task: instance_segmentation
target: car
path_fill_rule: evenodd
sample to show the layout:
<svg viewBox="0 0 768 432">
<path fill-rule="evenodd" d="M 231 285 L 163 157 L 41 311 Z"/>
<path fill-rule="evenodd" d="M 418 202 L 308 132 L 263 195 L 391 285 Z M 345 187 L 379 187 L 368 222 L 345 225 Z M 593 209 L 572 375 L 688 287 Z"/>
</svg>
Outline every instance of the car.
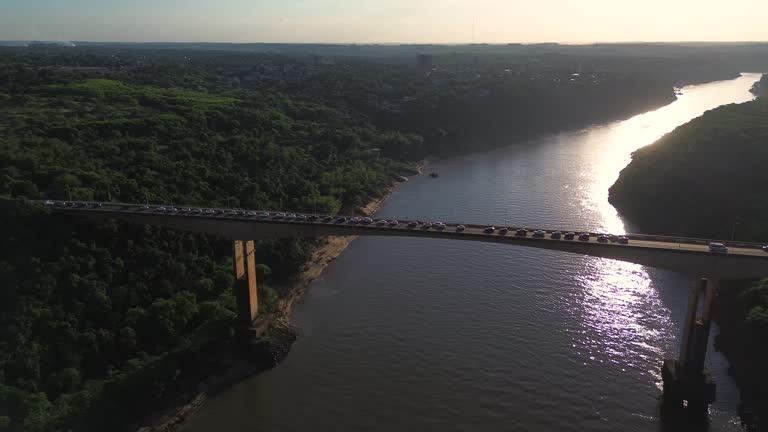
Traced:
<svg viewBox="0 0 768 432">
<path fill-rule="evenodd" d="M 432 227 L 432 223 L 429 222 L 425 222 L 421 227 L 421 229 L 427 230 L 431 228 Z"/>
<path fill-rule="evenodd" d="M 292 214 L 287 214 L 286 217 L 287 220 L 292 220 L 297 218 L 296 214 L 290 213 Z"/>
<path fill-rule="evenodd" d="M 277 213 L 273 215 L 273 219 L 282 219 L 286 216 L 285 213 Z"/>
<path fill-rule="evenodd" d="M 153 210 L 156 212 L 165 212 L 166 210 L 166 208 L 164 207 L 158 207 Z"/>
<path fill-rule="evenodd" d="M 498 232 L 499 235 L 506 235 L 509 231 L 509 229 L 505 227 L 503 227 L 499 229 Z"/>
<path fill-rule="evenodd" d="M 565 234 L 564 234 L 563 238 L 566 240 L 573 240 L 575 237 L 575 233 L 573 232 L 569 232 Z"/>
<path fill-rule="evenodd" d="M 307 217 L 308 220 L 313 222 L 318 220 L 318 216 L 316 215 L 311 215 Z"/>
<path fill-rule="evenodd" d="M 628 245 L 629 241 L 628 237 L 624 236 L 619 236 L 616 241 L 617 243 L 626 245 L 627 243 Z"/>
<path fill-rule="evenodd" d="M 496 231 L 495 227 L 489 226 L 485 228 L 484 228 L 483 232 L 487 234 L 490 234 Z"/>
<path fill-rule="evenodd" d="M 178 208 L 172 207 L 168 207 L 167 210 L 167 212 L 171 213 L 175 213 L 178 212 Z M 92 207 L 96 207 L 97 205 L 98 204 L 93 204 Z"/>
<path fill-rule="evenodd" d="M 364 217 L 361 219 L 361 223 L 367 225 L 372 223 L 374 221 L 369 217 Z"/>
<path fill-rule="evenodd" d="M 377 226 L 383 226 L 387 224 L 387 221 L 385 220 L 378 220 L 376 223 Z"/>
<path fill-rule="evenodd" d="M 305 215 L 302 215 L 300 214 L 296 216 L 296 220 L 300 221 L 304 221 L 308 219 L 307 218 Z"/>
<path fill-rule="evenodd" d="M 246 216 L 253 217 L 257 216 L 257 213 L 253 211 L 248 211 Z"/>
<path fill-rule="evenodd" d="M 102 208 L 102 203 L 91 203 L 90 206 L 92 208 Z"/>
<path fill-rule="evenodd" d="M 409 227 L 407 228 L 414 228 L 418 226 L 418 223 L 414 221 L 410 221 L 412 222 L 409 222 L 407 226 Z"/>
<path fill-rule="evenodd" d="M 516 231 L 515 236 L 522 237 L 526 237 L 528 232 L 526 229 L 519 229 L 517 230 Z"/>
<path fill-rule="evenodd" d="M 581 241 L 589 241 L 590 239 L 590 234 L 588 233 L 581 233 L 580 235 L 579 233 L 578 240 Z"/>
<path fill-rule="evenodd" d="M 50 200 L 46 200 L 44 203 L 44 205 L 48 206 L 52 206 L 54 205 L 54 201 Z"/>
<path fill-rule="evenodd" d="M 715 242 L 710 242 L 709 245 L 709 251 L 719 253 L 726 253 L 728 252 L 728 248 L 724 244 Z"/>
<path fill-rule="evenodd" d="M 533 237 L 538 238 L 544 238 L 546 233 L 544 230 L 537 230 L 533 232 Z"/>
<path fill-rule="evenodd" d="M 339 223 L 344 223 L 348 220 L 347 219 L 346 217 L 337 217 L 336 221 L 334 222 Z"/>
<path fill-rule="evenodd" d="M 766 246 L 762 246 L 762 248 L 761 248 L 764 252 L 768 253 L 768 245 L 764 245 Z"/>
<path fill-rule="evenodd" d="M 465 230 L 465 226 L 464 225 L 460 225 L 456 226 L 456 232 L 461 232 Z"/>
<path fill-rule="evenodd" d="M 552 232 L 550 236 L 551 239 L 561 239 L 562 235 L 563 234 L 559 231 L 554 231 L 556 232 Z"/>
<path fill-rule="evenodd" d="M 441 222 L 437 222 L 433 224 L 434 228 L 438 230 L 444 230 L 446 227 L 447 226 L 443 223 Z"/>
<path fill-rule="evenodd" d="M 388 222 L 388 226 L 393 227 L 399 225 L 399 221 L 392 219 L 394 220 L 392 220 Z"/>
<path fill-rule="evenodd" d="M 140 208 L 143 210 L 148 210 L 151 208 L 147 205 L 145 205 Z"/>
<path fill-rule="evenodd" d="M 65 206 L 66 204 L 65 202 L 57 201 L 58 202 L 54 202 L 54 206 Z"/>
<path fill-rule="evenodd" d="M 611 235 L 608 235 L 608 240 L 613 243 L 617 242 L 619 236 L 613 234 L 609 234 Z"/>
<path fill-rule="evenodd" d="M 609 241 L 609 236 L 607 235 L 600 235 L 597 237 L 597 241 L 600 243 L 608 243 Z"/>
<path fill-rule="evenodd" d="M 323 218 L 323 222 L 329 222 L 333 221 L 334 218 L 331 216 L 326 216 Z"/>
</svg>

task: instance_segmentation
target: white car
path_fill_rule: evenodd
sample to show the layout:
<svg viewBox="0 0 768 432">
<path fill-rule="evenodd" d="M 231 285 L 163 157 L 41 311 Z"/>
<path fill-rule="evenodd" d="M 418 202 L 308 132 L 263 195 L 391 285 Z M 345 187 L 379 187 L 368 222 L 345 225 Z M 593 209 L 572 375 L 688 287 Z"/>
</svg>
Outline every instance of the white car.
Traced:
<svg viewBox="0 0 768 432">
<path fill-rule="evenodd" d="M 711 252 L 722 253 L 727 253 L 728 249 L 725 245 L 721 243 L 712 242 L 710 243 L 709 244 L 709 249 Z"/>
</svg>

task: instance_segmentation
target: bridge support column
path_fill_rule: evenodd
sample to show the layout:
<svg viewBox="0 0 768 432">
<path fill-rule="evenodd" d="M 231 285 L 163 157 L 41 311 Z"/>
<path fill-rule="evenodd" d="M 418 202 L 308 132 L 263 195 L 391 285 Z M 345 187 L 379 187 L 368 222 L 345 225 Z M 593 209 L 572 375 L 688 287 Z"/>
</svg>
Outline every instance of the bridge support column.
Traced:
<svg viewBox="0 0 768 432">
<path fill-rule="evenodd" d="M 238 314 L 238 319 L 244 324 L 250 325 L 256 318 L 258 314 L 258 295 L 256 277 L 254 243 L 252 240 L 242 241 L 236 239 L 233 243 L 233 256 L 235 275 L 235 291 Z"/>
<path fill-rule="evenodd" d="M 718 285 L 718 279 L 701 279 L 691 293 L 684 325 L 679 360 L 665 359 L 662 368 L 663 390 L 663 404 L 664 408 L 675 410 L 682 410 L 699 417 L 705 417 L 708 412 L 708 405 L 715 401 L 715 394 L 716 386 L 709 373 L 704 366 L 711 322 L 712 305 Z"/>
</svg>

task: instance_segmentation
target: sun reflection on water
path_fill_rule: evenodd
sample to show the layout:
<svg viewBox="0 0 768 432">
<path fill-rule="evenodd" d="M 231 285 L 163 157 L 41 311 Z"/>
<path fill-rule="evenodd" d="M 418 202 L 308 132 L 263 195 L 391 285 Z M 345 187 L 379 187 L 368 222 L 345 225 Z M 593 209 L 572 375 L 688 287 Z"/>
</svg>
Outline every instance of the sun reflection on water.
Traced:
<svg viewBox="0 0 768 432">
<path fill-rule="evenodd" d="M 573 343 L 591 361 L 607 362 L 637 369 L 643 374 L 659 378 L 658 361 L 664 354 L 662 340 L 673 328 L 669 310 L 663 305 L 648 273 L 640 265 L 601 258 L 585 259 L 585 266 L 582 272 L 576 276 L 579 285 L 585 288 L 583 301 L 581 334 L 574 336 Z"/>
</svg>

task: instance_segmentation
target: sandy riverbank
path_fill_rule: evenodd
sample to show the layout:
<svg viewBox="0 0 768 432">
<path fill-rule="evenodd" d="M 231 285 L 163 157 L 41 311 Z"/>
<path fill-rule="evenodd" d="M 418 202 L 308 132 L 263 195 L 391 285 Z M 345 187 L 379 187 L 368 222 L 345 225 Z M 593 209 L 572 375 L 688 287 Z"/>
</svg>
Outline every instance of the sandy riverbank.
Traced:
<svg viewBox="0 0 768 432">
<path fill-rule="evenodd" d="M 330 236 L 318 240 L 322 243 L 315 250 L 299 275 L 287 286 L 277 287 L 280 291 L 286 293 L 280 300 L 279 309 L 279 319 L 290 320 L 293 306 L 304 298 L 307 289 L 311 283 L 320 277 L 329 264 L 333 262 L 357 237 L 353 236 L 340 237 L 336 236 Z M 355 211 L 361 215 L 372 216 L 385 202 L 394 188 L 402 182 L 396 182 L 393 186 L 389 187 L 385 194 L 381 197 L 373 200 Z M 420 174 L 423 164 L 420 164 L 417 168 Z M 402 177 L 406 182 L 408 177 Z"/>
<path fill-rule="evenodd" d="M 342 237 L 333 236 L 319 239 L 320 243 L 304 266 L 301 272 L 286 285 L 274 287 L 284 294 L 280 300 L 277 313 L 268 321 L 273 322 L 277 320 L 282 325 L 288 326 L 294 305 L 302 300 L 312 282 L 319 278 L 327 267 L 346 249 L 357 236 Z M 184 424 L 200 410 L 208 399 L 209 395 L 207 391 L 201 391 L 188 404 L 178 407 L 159 418 L 152 426 L 139 429 L 139 432 L 171 432 L 184 430 Z M 262 371 L 251 367 L 243 360 L 227 371 L 222 371 L 214 380 L 233 384 Z M 396 187 L 409 178 L 401 175 L 385 192 L 381 197 L 372 200 L 364 206 L 353 210 L 359 215 L 372 216 L 386 201 Z M 420 174 L 427 162 L 421 162 L 415 167 L 416 175 Z"/>
</svg>

